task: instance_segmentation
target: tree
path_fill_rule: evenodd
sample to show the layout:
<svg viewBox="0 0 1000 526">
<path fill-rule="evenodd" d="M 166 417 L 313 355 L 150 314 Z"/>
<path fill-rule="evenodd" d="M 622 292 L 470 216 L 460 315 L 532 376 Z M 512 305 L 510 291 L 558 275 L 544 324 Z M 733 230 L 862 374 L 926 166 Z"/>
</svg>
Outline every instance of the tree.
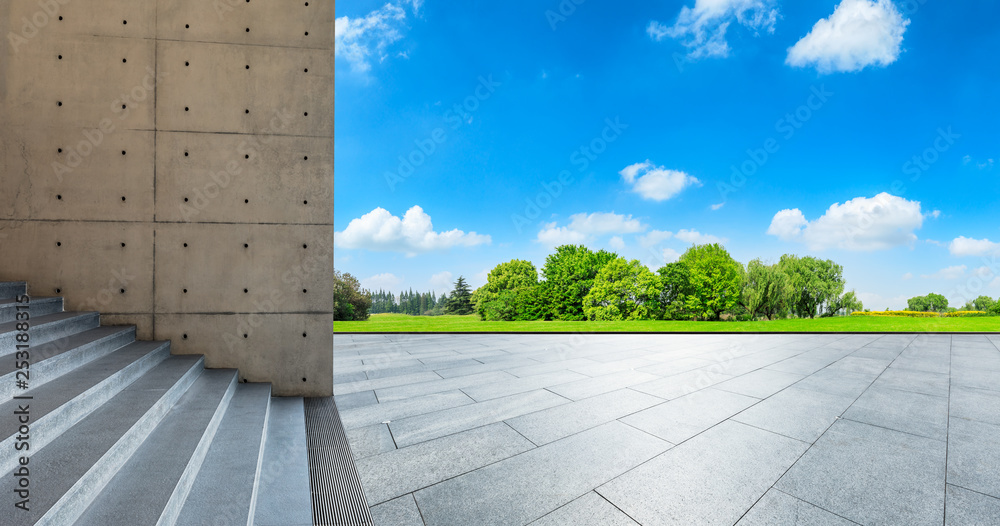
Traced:
<svg viewBox="0 0 1000 526">
<path fill-rule="evenodd" d="M 808 256 L 800 258 L 793 255 L 783 255 L 778 265 L 789 278 L 791 289 L 790 305 L 793 312 L 800 317 L 814 318 L 819 312 L 825 310 L 826 315 L 832 315 L 828 306 L 838 301 L 843 293 L 845 282 L 843 278 L 843 267 L 830 260 L 822 260 Z"/>
<path fill-rule="evenodd" d="M 985 296 L 980 296 L 973 301 L 974 309 L 978 311 L 989 312 L 993 310 L 997 303 L 996 301 L 989 297 Z"/>
<path fill-rule="evenodd" d="M 751 319 L 756 319 L 758 314 L 762 314 L 769 319 L 773 319 L 787 309 L 790 294 L 789 277 L 776 265 L 765 265 L 759 258 L 748 263 L 743 284 L 741 297 L 742 303 Z"/>
<path fill-rule="evenodd" d="M 686 308 L 686 299 L 690 291 L 689 273 L 687 265 L 679 261 L 666 264 L 657 271 L 661 284 L 661 292 L 659 298 L 663 311 L 664 319 L 679 320 L 693 317 Z"/>
<path fill-rule="evenodd" d="M 949 308 L 948 301 L 943 295 L 932 293 L 925 296 L 920 296 L 908 299 L 908 309 L 912 311 L 925 312 L 946 312 Z"/>
<path fill-rule="evenodd" d="M 334 321 L 360 321 L 367 320 L 372 303 L 370 294 L 366 291 L 361 290 L 359 281 L 348 273 L 342 273 L 334 268 L 334 290 L 333 299 Z"/>
<path fill-rule="evenodd" d="M 546 281 L 550 282 L 552 289 L 552 309 L 556 318 L 562 320 L 583 320 L 585 316 L 583 310 L 583 300 L 590 290 L 597 275 L 606 264 L 617 257 L 617 255 L 603 250 L 596 253 L 581 245 L 564 245 L 556 248 L 556 252 L 548 256 L 542 271 Z"/>
<path fill-rule="evenodd" d="M 685 308 L 694 315 L 703 319 L 718 320 L 723 313 L 729 312 L 739 304 L 744 270 L 742 264 L 734 260 L 720 244 L 707 244 L 690 247 L 681 257 L 679 262 L 683 264 L 687 273 L 687 283 L 684 301 Z"/>
<path fill-rule="evenodd" d="M 628 261 L 623 258 L 616 258 L 604 265 L 596 277 L 583 302 L 583 310 L 588 320 L 600 320 L 607 321 L 652 319 L 658 317 L 661 310 L 659 299 L 661 288 L 658 278 L 646 267 L 637 260 Z"/>
<path fill-rule="evenodd" d="M 854 312 L 863 311 L 864 309 L 863 303 L 857 296 L 854 290 L 853 290 L 846 293 L 831 304 L 829 308 L 831 315 L 841 311 L 843 311 L 848 315 Z"/>
<path fill-rule="evenodd" d="M 472 294 L 469 286 L 461 275 L 455 283 L 455 287 L 452 292 L 451 297 L 445 309 L 445 314 L 466 315 L 473 313 L 473 309 L 471 299 Z"/>
<path fill-rule="evenodd" d="M 487 275 L 487 283 L 475 291 L 474 300 L 476 311 L 482 319 L 486 320 L 485 313 L 486 305 L 499 297 L 502 292 L 509 291 L 517 294 L 536 285 L 538 281 L 538 274 L 536 268 L 531 262 L 522 260 L 513 260 L 498 265 Z"/>
</svg>

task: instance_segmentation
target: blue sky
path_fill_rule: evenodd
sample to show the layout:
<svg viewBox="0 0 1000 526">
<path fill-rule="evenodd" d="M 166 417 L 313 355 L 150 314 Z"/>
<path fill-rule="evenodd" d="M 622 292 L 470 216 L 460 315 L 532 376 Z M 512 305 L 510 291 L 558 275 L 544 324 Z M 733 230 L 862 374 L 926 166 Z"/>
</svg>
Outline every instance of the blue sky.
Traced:
<svg viewBox="0 0 1000 526">
<path fill-rule="evenodd" d="M 461 274 L 477 287 L 496 264 L 515 258 L 531 260 L 540 268 L 553 246 L 567 242 L 608 249 L 657 269 L 695 243 L 719 241 L 743 264 L 757 257 L 774 262 L 785 252 L 829 258 L 843 265 L 848 283 L 871 309 L 904 308 L 906 298 L 938 291 L 957 305 L 981 295 L 1000 297 L 1000 135 L 998 129 L 1000 72 L 994 54 L 1000 47 L 1000 5 L 993 1 L 877 0 L 790 2 L 767 0 L 439 2 L 434 0 L 339 1 L 336 20 L 335 267 L 358 277 L 368 288 L 444 290 Z"/>
</svg>

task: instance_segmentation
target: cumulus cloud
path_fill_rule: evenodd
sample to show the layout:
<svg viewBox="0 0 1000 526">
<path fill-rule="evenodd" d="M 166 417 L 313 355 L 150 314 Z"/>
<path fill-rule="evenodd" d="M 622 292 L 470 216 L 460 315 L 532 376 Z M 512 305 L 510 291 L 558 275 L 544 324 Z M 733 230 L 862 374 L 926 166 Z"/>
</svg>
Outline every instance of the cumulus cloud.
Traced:
<svg viewBox="0 0 1000 526">
<path fill-rule="evenodd" d="M 653 247 L 666 240 L 670 239 L 673 235 L 673 233 L 669 231 L 652 230 L 645 235 L 639 237 L 640 245 L 645 248 Z"/>
<path fill-rule="evenodd" d="M 904 281 L 907 280 L 911 280 L 914 276 L 912 273 L 908 272 L 903 275 L 902 278 Z"/>
<path fill-rule="evenodd" d="M 900 53 L 904 33 L 910 21 L 900 13 L 891 0 L 843 0 L 829 18 L 819 20 L 809 33 L 788 50 L 786 64 L 798 67 L 814 67 L 821 73 L 858 71 L 868 66 L 886 67 L 896 61 Z"/>
<path fill-rule="evenodd" d="M 402 283 L 403 279 L 391 273 L 382 273 L 361 280 L 362 287 L 369 290 L 378 290 L 382 289 L 386 290 L 390 290 Z"/>
<path fill-rule="evenodd" d="M 442 271 L 431 276 L 429 282 L 435 292 L 440 295 L 442 293 L 450 293 L 453 289 L 453 274 L 448 271 Z"/>
<path fill-rule="evenodd" d="M 668 248 L 664 248 L 661 254 L 664 263 L 671 263 L 676 261 L 682 256 L 678 251 Z"/>
<path fill-rule="evenodd" d="M 883 250 L 914 243 L 917 238 L 914 231 L 922 227 L 924 216 L 921 212 L 921 203 L 885 193 L 881 193 L 872 198 L 859 197 L 841 204 L 837 203 L 831 206 L 823 216 L 813 221 L 808 221 L 800 209 L 782 210 L 775 215 L 767 232 L 785 241 L 803 242 L 813 250 L 836 248 L 857 251 Z"/>
<path fill-rule="evenodd" d="M 711 244 L 716 243 L 723 244 L 728 241 L 726 238 L 722 238 L 711 235 L 703 234 L 693 229 L 689 230 L 683 229 L 674 234 L 676 238 L 689 244 Z"/>
<path fill-rule="evenodd" d="M 557 222 L 545 224 L 538 234 L 537 241 L 547 246 L 557 246 L 565 244 L 581 244 L 599 235 L 636 233 L 644 231 L 646 227 L 637 219 L 633 219 L 631 215 L 598 212 L 590 214 L 582 213 L 570 216 L 570 223 L 566 226 L 558 226 Z"/>
<path fill-rule="evenodd" d="M 669 37 L 679 40 L 688 50 L 688 58 L 717 57 L 727 57 L 731 51 L 726 38 L 727 30 L 734 21 L 758 35 L 762 31 L 772 33 L 780 12 L 776 6 L 778 0 L 696 0 L 693 7 L 683 6 L 673 26 L 668 26 L 657 21 L 651 21 L 647 27 L 647 34 L 656 42 Z"/>
<path fill-rule="evenodd" d="M 371 68 L 371 58 L 377 59 L 380 63 L 389 56 L 388 49 L 392 44 L 403 38 L 405 28 L 406 10 L 401 6 L 410 5 L 415 15 L 422 4 L 422 0 L 405 0 L 399 4 L 388 3 L 362 17 L 351 18 L 347 16 L 335 18 L 335 55 L 346 59 L 354 71 L 365 72 Z M 397 55 L 406 57 L 405 52 Z"/>
<path fill-rule="evenodd" d="M 723 203 L 712 204 L 710 207 L 712 211 L 716 211 L 719 210 L 725 206 L 725 202 L 721 202 Z"/>
<path fill-rule="evenodd" d="M 920 276 L 925 279 L 933 279 L 954 280 L 963 277 L 968 269 L 967 265 L 959 265 L 957 266 L 953 266 L 942 269 L 933 274 L 927 275 Z"/>
<path fill-rule="evenodd" d="M 696 178 L 681 171 L 669 170 L 662 166 L 657 166 L 648 160 L 642 163 L 638 163 L 628 166 L 619 172 L 626 183 L 632 187 L 632 191 L 639 194 L 645 199 L 657 201 L 669 200 L 690 186 L 701 186 L 701 182 Z"/>
<path fill-rule="evenodd" d="M 445 232 L 435 232 L 429 215 L 419 206 L 412 206 L 401 219 L 382 208 L 377 208 L 359 218 L 352 220 L 343 232 L 335 232 L 334 241 L 336 247 L 377 251 L 390 251 L 403 252 L 410 256 L 423 252 L 446 250 L 456 246 L 469 247 L 491 243 L 491 237 L 473 232 L 466 233 L 461 230 L 455 229 Z"/>
<path fill-rule="evenodd" d="M 623 250 L 626 246 L 624 241 L 621 236 L 613 236 L 609 241 L 609 245 L 612 249 L 617 250 Z"/>
<path fill-rule="evenodd" d="M 1000 243 L 990 241 L 989 239 L 976 239 L 960 236 L 952 241 L 949 245 L 949 251 L 952 255 L 961 257 L 976 256 L 1000 255 Z"/>
</svg>

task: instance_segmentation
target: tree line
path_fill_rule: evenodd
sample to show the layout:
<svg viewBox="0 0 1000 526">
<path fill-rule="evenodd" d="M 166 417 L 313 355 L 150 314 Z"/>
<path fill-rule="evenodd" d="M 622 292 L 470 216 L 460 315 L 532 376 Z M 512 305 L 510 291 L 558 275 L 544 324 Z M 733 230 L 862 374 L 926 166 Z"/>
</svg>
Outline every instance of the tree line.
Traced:
<svg viewBox="0 0 1000 526">
<path fill-rule="evenodd" d="M 777 263 L 769 264 L 756 258 L 746 266 L 735 260 L 719 243 L 691 246 L 676 262 L 666 264 L 654 272 L 637 260 L 628 260 L 608 251 L 593 251 L 582 245 L 563 245 L 548 256 L 540 274 L 531 262 L 516 259 L 500 264 L 489 273 L 486 284 L 475 291 L 472 300 L 477 314 L 484 320 L 644 320 L 655 319 L 678 320 L 745 320 L 829 316 L 863 310 L 863 304 L 852 290 L 846 293 L 842 267 L 832 261 L 806 256 L 784 255 Z"/>
<path fill-rule="evenodd" d="M 444 292 L 439 298 L 434 291 L 423 293 L 415 292 L 411 289 L 407 291 L 401 291 L 398 296 L 383 290 L 374 292 L 361 288 L 359 281 L 349 273 L 343 273 L 334 269 L 334 321 L 360 321 L 367 320 L 370 314 L 395 313 L 410 315 L 436 316 L 445 314 L 466 315 L 473 313 L 471 289 L 463 277 L 459 277 L 450 296 Z"/>
<path fill-rule="evenodd" d="M 933 312 L 944 313 L 960 311 L 978 311 L 996 315 L 1000 315 L 1000 299 L 995 300 L 987 296 L 980 296 L 974 300 L 967 301 L 961 308 L 950 307 L 947 298 L 940 294 L 935 293 L 931 293 L 925 296 L 919 296 L 908 299 L 907 310 L 918 312 Z"/>
</svg>

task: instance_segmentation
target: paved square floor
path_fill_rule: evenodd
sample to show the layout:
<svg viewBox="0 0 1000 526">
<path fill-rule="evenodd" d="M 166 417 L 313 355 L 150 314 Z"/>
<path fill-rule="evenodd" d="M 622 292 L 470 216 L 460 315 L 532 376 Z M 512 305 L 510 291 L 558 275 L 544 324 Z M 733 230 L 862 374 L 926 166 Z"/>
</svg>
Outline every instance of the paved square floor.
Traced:
<svg viewBox="0 0 1000 526">
<path fill-rule="evenodd" d="M 810 525 L 1000 525 L 1000 336 L 994 335 L 334 335 L 334 394 L 371 509 L 377 525 Z"/>
</svg>

